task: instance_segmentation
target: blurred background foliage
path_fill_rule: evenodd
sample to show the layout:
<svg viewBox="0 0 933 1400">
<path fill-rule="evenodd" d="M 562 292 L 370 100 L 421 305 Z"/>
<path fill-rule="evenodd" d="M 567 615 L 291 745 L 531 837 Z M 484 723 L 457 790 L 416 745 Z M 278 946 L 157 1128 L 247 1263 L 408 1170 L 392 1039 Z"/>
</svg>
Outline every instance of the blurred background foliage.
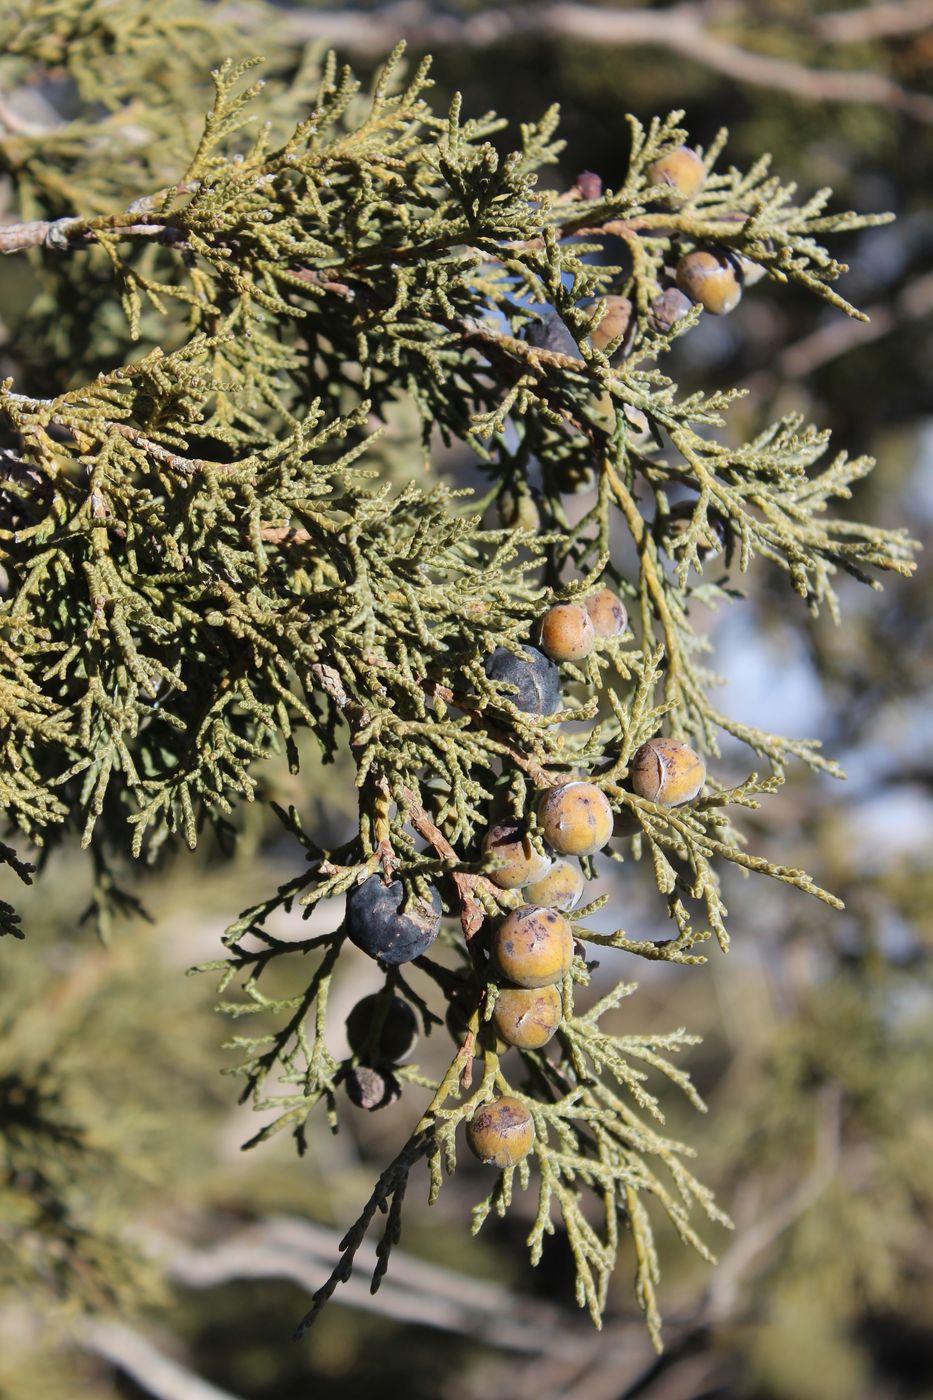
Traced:
<svg viewBox="0 0 933 1400">
<path fill-rule="evenodd" d="M 750 599 L 710 622 L 728 711 L 790 735 L 819 735 L 850 773 L 846 785 L 796 772 L 750 834 L 768 858 L 802 864 L 847 901 L 841 916 L 783 889 L 753 892 L 727 871 L 735 948 L 700 971 L 659 964 L 641 972 L 642 993 L 615 1013 L 633 1030 L 663 1021 L 703 1033 L 689 1066 L 712 1111 L 700 1134 L 706 1171 L 738 1229 L 719 1238 L 717 1271 L 670 1247 L 665 1269 L 666 1353 L 656 1360 L 628 1301 L 625 1277 L 601 1338 L 576 1316 L 560 1234 L 534 1274 L 509 1236 L 529 1223 L 520 1214 L 470 1242 L 464 1220 L 482 1190 L 478 1169 L 463 1168 L 434 1211 L 410 1210 L 402 1260 L 376 1299 L 352 1283 L 300 1347 L 287 1338 L 369 1187 L 372 1166 L 402 1141 L 422 1102 L 412 1085 L 398 1109 L 358 1119 L 353 1142 L 320 1130 L 301 1161 L 285 1139 L 241 1154 L 257 1123 L 219 1072 L 230 1027 L 213 1014 L 211 980 L 184 971 L 217 954 L 220 932 L 238 911 L 294 872 L 295 852 L 256 805 L 242 816 L 235 860 L 218 851 L 183 857 L 143 892 L 148 917 L 117 922 L 105 948 L 79 918 L 90 897 L 90 875 L 75 853 L 60 852 L 39 886 L 15 894 L 30 940 L 0 943 L 0 1394 L 11 1397 L 138 1396 L 280 1400 L 301 1395 L 472 1397 L 824 1400 L 898 1400 L 933 1396 L 933 1118 L 930 1095 L 933 859 L 933 580 L 927 553 L 915 579 L 875 593 L 843 587 L 844 625 L 811 624 L 760 567 L 745 583 Z M 796 0 L 722 0 L 692 5 L 507 6 L 472 3 L 270 7 L 74 0 L 68 23 L 46 24 L 40 2 L 6 7 L 0 68 L 0 204 L 27 218 L 31 155 L 55 122 L 62 212 L 73 209 L 70 175 L 96 139 L 119 142 L 100 201 L 151 191 L 189 143 L 208 69 L 222 54 L 263 50 L 271 62 L 270 100 L 286 112 L 328 32 L 364 72 L 407 30 L 414 58 L 431 49 L 440 103 L 458 88 L 471 115 L 493 108 L 514 123 L 559 100 L 568 149 L 550 179 L 564 189 L 585 169 L 613 185 L 626 166 L 626 111 L 644 119 L 680 106 L 699 145 L 727 124 L 738 165 L 766 150 L 805 193 L 831 183 L 838 207 L 896 211 L 898 224 L 849 236 L 844 293 L 873 314 L 867 328 L 765 282 L 729 318 L 707 318 L 674 348 L 668 370 L 685 390 L 741 382 L 749 392 L 731 415 L 737 437 L 796 407 L 832 429 L 838 445 L 879 457 L 852 510 L 930 541 L 933 508 L 933 5 L 909 0 L 846 9 Z M 129 352 L 120 315 L 94 291 L 60 315 L 54 267 L 37 276 L 20 257 L 0 265 L 0 371 L 60 387 L 76 369 Z M 312 835 L 331 845 L 354 810 L 350 770 L 323 770 L 309 753 L 300 780 L 271 767 L 261 775 L 270 797 L 298 806 Z M 605 864 L 606 891 L 644 937 L 661 935 L 637 868 Z M 400 412 L 385 441 L 384 469 L 398 480 L 425 471 L 415 425 Z M 375 983 L 363 956 L 343 958 L 336 994 L 349 1007 Z M 439 450 L 431 468 L 474 484 L 475 463 Z M 137 122 L 139 104 L 163 104 L 163 140 L 153 140 Z M 83 44 L 88 91 L 76 89 L 69 62 Z M 605 981 L 627 974 L 624 953 L 609 953 Z M 744 778 L 745 755 L 727 747 L 722 766 Z M 427 1068 L 443 1057 L 435 1035 L 421 1047 Z"/>
</svg>

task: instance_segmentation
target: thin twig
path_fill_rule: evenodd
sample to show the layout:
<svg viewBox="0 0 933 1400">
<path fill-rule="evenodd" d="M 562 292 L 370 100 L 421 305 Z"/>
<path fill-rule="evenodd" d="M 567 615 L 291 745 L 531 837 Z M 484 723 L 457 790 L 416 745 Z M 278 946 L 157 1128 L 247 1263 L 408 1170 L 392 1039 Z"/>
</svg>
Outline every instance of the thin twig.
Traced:
<svg viewBox="0 0 933 1400">
<path fill-rule="evenodd" d="M 50 129 L 23 117 L 10 106 L 7 97 L 0 97 L 0 125 L 13 135 L 20 135 L 30 137 L 45 136 Z"/>
<path fill-rule="evenodd" d="M 472 940 L 482 927 L 485 916 L 484 910 L 476 895 L 476 888 L 483 886 L 492 888 L 491 883 L 486 877 L 475 875 L 460 871 L 452 871 L 451 876 L 457 888 L 461 907 L 461 924 L 468 949 Z M 409 788 L 402 788 L 401 792 L 411 824 L 442 858 L 459 863 L 459 858 L 454 848 L 433 821 L 414 793 Z"/>
<path fill-rule="evenodd" d="M 313 663 L 309 669 L 311 674 L 325 692 L 341 710 L 345 710 L 351 703 L 350 698 L 336 669 L 323 663 Z M 367 716 L 366 723 L 370 722 Z"/>
<path fill-rule="evenodd" d="M 65 252 L 96 242 L 99 232 L 79 218 L 66 217 L 51 221 L 38 220 L 0 226 L 0 254 L 10 254 L 38 247 L 43 247 Z M 162 238 L 169 230 L 169 226 L 158 223 L 138 223 L 125 225 L 112 225 L 100 231 L 119 238 Z"/>
<path fill-rule="evenodd" d="M 158 239 L 177 231 L 163 222 L 141 222 L 119 223 L 119 214 L 111 224 L 106 218 L 88 219 L 72 216 L 64 216 L 52 221 L 34 220 L 0 226 L 0 254 L 9 254 L 41 246 L 65 253 L 94 243 L 100 234 L 121 238 Z M 164 188 L 134 201 L 123 213 L 137 217 L 148 215 L 166 201 L 181 195 L 196 192 L 200 186 L 199 180 Z"/>
<path fill-rule="evenodd" d="M 122 437 L 174 471 L 186 476 L 190 476 L 199 473 L 225 475 L 235 471 L 239 464 L 230 464 L 214 462 L 203 459 L 189 458 L 175 452 L 154 441 L 139 430 L 127 424 L 111 422 L 107 425 L 110 431 Z"/>
</svg>

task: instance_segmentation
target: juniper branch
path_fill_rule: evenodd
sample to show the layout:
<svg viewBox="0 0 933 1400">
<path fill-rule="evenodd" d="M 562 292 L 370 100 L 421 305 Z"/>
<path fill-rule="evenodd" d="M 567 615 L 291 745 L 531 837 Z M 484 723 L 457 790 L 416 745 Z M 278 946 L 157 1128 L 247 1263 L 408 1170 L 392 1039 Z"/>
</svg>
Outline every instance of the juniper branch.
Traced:
<svg viewBox="0 0 933 1400">
<path fill-rule="evenodd" d="M 252 59 L 218 66 L 210 111 L 171 173 L 155 158 L 142 163 L 153 183 L 125 199 L 105 182 L 63 214 L 60 188 L 0 238 L 11 252 L 30 248 L 73 305 L 82 275 L 93 269 L 92 298 L 126 318 L 107 367 L 76 364 L 46 397 L 8 381 L 0 387 L 0 557 L 11 583 L 0 603 L 0 705 L 6 721 L 0 792 L 11 826 L 38 844 L 77 834 L 97 864 L 104 916 L 113 904 L 110 858 L 157 859 L 172 844 L 196 846 L 206 825 L 225 832 L 242 802 L 266 801 L 259 763 L 278 755 L 297 772 L 303 735 L 354 770 L 359 825 L 342 846 L 324 851 L 306 837 L 297 813 L 282 814 L 307 866 L 229 927 L 220 964 L 222 1009 L 248 1028 L 231 1040 L 245 1097 L 276 1116 L 253 1141 L 288 1127 L 302 1149 L 312 1109 L 339 1125 L 338 1092 L 363 1062 L 328 1050 L 329 990 L 350 926 L 339 914 L 329 933 L 290 943 L 265 927 L 278 910 L 311 911 L 374 878 L 400 882 L 405 909 L 435 893 L 445 916 L 440 959 L 422 955 L 416 964 L 465 1019 L 449 1068 L 406 1146 L 380 1179 L 309 1319 L 346 1276 L 377 1210 L 388 1215 L 373 1282 L 378 1283 L 399 1232 L 404 1191 L 415 1163 L 427 1159 L 433 1200 L 456 1160 L 457 1132 L 491 1096 L 513 1095 L 534 1121 L 539 1203 L 529 1246 L 536 1259 L 558 1208 L 576 1261 L 579 1302 L 599 1321 L 622 1228 L 634 1235 L 637 1294 L 657 1340 L 656 1258 L 648 1200 L 706 1257 L 692 1214 L 725 1219 L 682 1160 L 689 1150 L 642 1121 L 664 1111 L 644 1079 L 656 1071 L 701 1103 L 669 1055 L 689 1039 L 679 1031 L 645 1041 L 607 1034 L 598 1021 L 616 1002 L 576 1015 L 591 970 L 579 952 L 561 988 L 560 1058 L 526 1052 L 515 1085 L 500 1065 L 492 1023 L 499 986 L 486 935 L 522 896 L 500 888 L 482 838 L 501 812 L 540 842 L 540 792 L 583 776 L 634 826 L 674 933 L 663 940 L 587 932 L 592 900 L 575 925 L 580 946 L 607 944 L 644 958 L 696 964 L 707 940 L 729 943 L 719 874 L 730 865 L 837 904 L 807 874 L 749 853 L 731 815 L 772 794 L 790 757 L 835 772 L 814 746 L 730 721 L 716 706 L 696 608 L 729 600 L 728 575 L 764 561 L 814 610 L 837 610 L 834 575 L 909 574 L 913 545 L 905 534 L 830 516 L 872 464 L 824 457 L 826 436 L 790 418 L 739 447 L 719 437 L 733 394 L 683 395 L 656 365 L 676 334 L 693 330 L 699 311 L 665 330 L 656 313 L 682 259 L 713 246 L 732 269 L 752 266 L 858 316 L 834 287 L 845 268 L 823 247 L 823 237 L 883 221 L 827 212 L 827 190 L 803 202 L 759 160 L 748 172 L 719 167 L 724 135 L 702 157 L 702 186 L 680 205 L 651 169 L 686 140 L 679 113 L 632 130 L 630 162 L 618 191 L 540 193 L 536 173 L 557 157 L 556 110 L 523 128 L 516 150 L 502 159 L 489 139 L 499 122 L 431 109 L 426 65 L 405 80 L 397 50 L 368 93 L 329 56 L 287 130 L 247 129 L 271 98 L 252 79 Z M 521 656 L 546 608 L 585 600 L 608 579 L 632 607 L 634 627 L 563 671 L 562 709 L 540 715 L 488 667 L 497 648 Z M 476 451 L 500 508 L 507 490 L 539 511 L 541 530 L 494 523 L 482 504 L 446 487 L 382 481 L 380 431 L 402 401 L 412 406 L 427 457 L 433 432 Z M 632 793 L 632 756 L 661 728 L 715 757 L 720 732 L 733 734 L 766 759 L 772 775 L 727 789 L 713 773 L 706 796 L 674 810 Z M 529 1160 L 505 1171 L 475 1213 L 477 1226 L 531 1181 Z M 629 304 L 630 327 L 601 350 L 595 333 L 609 295 Z M 386 966 L 386 988 L 411 1004 L 427 1030 L 440 1019 L 401 972 Z M 312 970 L 284 993 L 269 989 L 266 969 L 310 954 Z M 593 502 L 571 525 L 563 499 L 585 472 L 593 475 Z M 628 535 L 636 562 L 629 578 L 615 563 L 617 526 Z M 566 333 L 548 346 L 533 329 L 540 316 Z M 630 265 L 610 264 L 609 239 L 622 239 Z M 674 508 L 686 493 L 691 507 L 678 534 Z M 582 1200 L 588 1191 L 599 1206 L 598 1230 Z M 398 1077 L 424 1084 L 416 1065 Z"/>
</svg>

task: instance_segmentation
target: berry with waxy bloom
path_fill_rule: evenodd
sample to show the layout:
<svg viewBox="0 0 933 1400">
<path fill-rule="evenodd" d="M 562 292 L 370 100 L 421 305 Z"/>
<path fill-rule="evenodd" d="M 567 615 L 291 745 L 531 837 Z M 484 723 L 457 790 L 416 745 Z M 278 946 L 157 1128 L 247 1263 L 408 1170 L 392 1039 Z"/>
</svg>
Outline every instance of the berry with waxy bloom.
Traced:
<svg viewBox="0 0 933 1400">
<path fill-rule="evenodd" d="M 601 198 L 603 186 L 601 177 L 593 171 L 584 171 L 576 178 L 576 188 L 581 199 L 587 201 L 592 201 Z"/>
<path fill-rule="evenodd" d="M 500 990 L 495 1003 L 492 1022 L 498 1035 L 508 1045 L 523 1049 L 539 1049 L 550 1041 L 561 1022 L 563 1011 L 561 993 L 554 984 L 538 988 L 505 987 Z"/>
<path fill-rule="evenodd" d="M 391 1072 L 365 1065 L 354 1066 L 348 1073 L 345 1082 L 347 1093 L 352 1103 L 358 1107 L 372 1111 L 388 1106 L 400 1097 L 401 1089 L 397 1080 Z"/>
<path fill-rule="evenodd" d="M 422 955 L 434 942 L 440 929 L 441 903 L 437 891 L 432 888 L 430 901 L 415 899 L 407 910 L 403 912 L 405 890 L 401 881 L 394 881 L 386 886 L 381 876 L 375 874 L 351 889 L 347 897 L 346 921 L 349 938 L 363 952 L 387 965 L 398 965 Z"/>
<path fill-rule="evenodd" d="M 543 651 L 554 660 L 560 662 L 575 662 L 583 660 L 592 650 L 596 641 L 596 630 L 586 608 L 572 603 L 561 603 L 551 607 L 543 617 L 540 632 L 540 644 Z"/>
<path fill-rule="evenodd" d="M 351 1009 L 346 1021 L 346 1032 L 349 1045 L 354 1054 L 374 1056 L 385 1062 L 398 1062 L 410 1053 L 417 1040 L 417 1021 L 411 1005 L 402 998 L 394 995 L 387 997 L 382 993 L 374 993 L 363 998 Z"/>
<path fill-rule="evenodd" d="M 694 301 L 700 303 L 706 311 L 717 315 L 730 313 L 738 304 L 742 294 L 742 284 L 741 273 L 734 261 L 726 254 L 698 248 L 680 259 L 677 268 L 677 282 L 680 289 Z"/>
<path fill-rule="evenodd" d="M 741 272 L 743 288 L 752 286 L 759 282 L 766 274 L 766 268 L 761 264 L 734 250 L 729 254 L 736 262 Z M 745 224 L 750 216 L 746 212 L 737 211 L 719 216 L 725 222 Z M 774 247 L 769 241 L 766 246 L 770 248 Z"/>
<path fill-rule="evenodd" d="M 652 303 L 648 319 L 651 329 L 660 334 L 666 334 L 689 312 L 693 304 L 688 296 L 677 287 L 667 287 Z"/>
<path fill-rule="evenodd" d="M 648 178 L 651 185 L 668 187 L 674 191 L 681 202 L 693 198 L 703 186 L 707 172 L 703 161 L 693 149 L 684 144 L 668 152 L 650 165 L 647 171 Z"/>
<path fill-rule="evenodd" d="M 480 1106 L 467 1126 L 467 1140 L 472 1151 L 485 1164 L 504 1169 L 515 1166 L 531 1151 L 535 1138 L 534 1122 L 528 1108 L 514 1097 L 507 1095 Z"/>
<path fill-rule="evenodd" d="M 485 662 L 485 673 L 490 679 L 506 683 L 517 688 L 506 697 L 521 711 L 538 715 L 551 715 L 561 706 L 560 674 L 556 665 L 540 651 L 532 647 L 523 647 L 521 656 L 505 647 L 497 647 Z"/>
<path fill-rule="evenodd" d="M 549 871 L 538 880 L 528 885 L 525 892 L 527 899 L 533 904 L 566 912 L 575 908 L 581 900 L 586 883 L 579 869 L 565 860 L 554 861 Z"/>
<path fill-rule="evenodd" d="M 491 941 L 491 953 L 495 965 L 505 980 L 523 988 L 537 988 L 561 982 L 570 968 L 574 953 L 572 930 L 567 920 L 556 910 L 534 906 L 523 906 L 508 915 L 494 932 Z"/>
<path fill-rule="evenodd" d="M 494 857 L 498 864 L 489 873 L 489 878 L 498 888 L 509 890 L 521 888 L 530 882 L 540 879 L 549 869 L 551 862 L 549 857 L 532 845 L 527 831 L 516 822 L 505 821 L 495 824 L 486 834 L 483 841 L 483 852 Z"/>
<path fill-rule="evenodd" d="M 604 587 L 587 599 L 584 605 L 597 635 L 603 638 L 613 638 L 623 633 L 627 624 L 627 611 L 621 599 L 609 587 Z"/>
<path fill-rule="evenodd" d="M 534 320 L 529 323 L 525 331 L 525 337 L 528 343 L 536 348 L 569 356 L 582 361 L 579 348 L 570 330 L 557 312 L 552 308 L 548 307 Z"/>
<path fill-rule="evenodd" d="M 642 745 L 633 757 L 630 775 L 633 790 L 642 797 L 665 806 L 676 806 L 693 800 L 701 789 L 706 776 L 704 759 L 685 743 L 670 738 L 655 738 Z"/>
<path fill-rule="evenodd" d="M 613 822 L 612 809 L 604 793 L 591 782 L 574 781 L 549 789 L 543 796 L 538 807 L 538 818 L 546 841 L 560 854 L 577 856 L 592 855 L 604 847 L 612 834 Z"/>
</svg>

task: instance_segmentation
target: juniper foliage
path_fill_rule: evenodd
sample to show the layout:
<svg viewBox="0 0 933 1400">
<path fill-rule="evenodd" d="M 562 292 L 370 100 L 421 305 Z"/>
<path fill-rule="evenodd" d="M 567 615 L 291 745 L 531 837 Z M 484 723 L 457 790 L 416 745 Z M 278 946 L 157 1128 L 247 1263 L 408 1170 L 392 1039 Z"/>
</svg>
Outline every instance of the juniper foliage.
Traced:
<svg viewBox="0 0 933 1400">
<path fill-rule="evenodd" d="M 632 119 L 629 170 L 617 191 L 586 180 L 561 195 L 537 183 L 559 151 L 556 108 L 521 129 L 515 150 L 503 157 L 501 122 L 431 108 L 427 64 L 407 76 L 396 50 L 368 92 L 327 53 L 261 87 L 253 59 L 219 64 L 199 134 L 174 80 L 131 100 L 115 63 L 110 116 L 91 115 L 106 76 L 107 6 L 56 2 L 57 36 L 23 23 L 3 62 L 53 64 L 75 74 L 80 109 L 54 131 L 9 130 L 0 151 L 23 220 L 0 230 L 0 248 L 29 259 L 40 290 L 26 320 L 42 350 L 23 354 L 23 380 L 0 385 L 0 559 L 9 579 L 0 607 L 0 700 L 5 718 L 0 793 L 11 829 L 46 855 L 73 833 L 88 850 L 97 875 L 93 912 L 102 930 L 136 899 L 117 884 L 131 860 L 151 866 L 211 828 L 227 842 L 241 802 L 265 801 L 260 760 L 282 754 L 296 772 L 307 735 L 331 762 L 349 747 L 358 787 L 358 830 L 346 844 L 325 851 L 308 836 L 296 809 L 278 811 L 305 864 L 283 887 L 231 924 L 220 961 L 222 1010 L 259 1027 L 233 1036 L 244 1098 L 277 1115 L 251 1142 L 288 1129 L 302 1150 L 316 1108 L 336 1130 L 341 1086 L 355 1064 L 328 1049 L 328 991 L 347 936 L 338 911 L 331 932 L 286 941 L 266 927 L 271 916 L 299 905 L 306 915 L 378 871 L 402 880 L 410 900 L 437 886 L 447 915 L 437 950 L 416 960 L 437 993 L 432 1006 L 402 967 L 387 971 L 386 988 L 409 999 L 429 1033 L 453 1001 L 466 1022 L 440 1084 L 404 1064 L 397 1078 L 432 1095 L 406 1146 L 381 1175 L 305 1325 L 345 1277 L 377 1212 L 386 1215 L 375 1286 L 387 1266 L 412 1168 L 427 1162 L 432 1202 L 456 1165 L 460 1124 L 497 1091 L 517 1095 L 535 1118 L 534 1157 L 503 1173 L 474 1214 L 475 1229 L 533 1183 L 539 1200 L 529 1244 L 533 1261 L 561 1216 L 577 1267 L 577 1298 L 598 1324 L 623 1230 L 632 1234 L 637 1295 L 655 1339 L 661 1337 L 651 1202 L 708 1258 L 695 1218 L 729 1223 L 685 1163 L 692 1150 L 664 1134 L 658 1075 L 704 1106 L 673 1058 L 692 1039 L 682 1029 L 645 1037 L 609 1034 L 601 1022 L 634 987 L 622 984 L 587 1009 L 593 950 L 609 945 L 643 958 L 702 964 L 707 940 L 729 945 L 719 875 L 725 862 L 840 905 L 805 874 L 749 853 L 733 816 L 776 791 L 789 758 L 837 773 L 815 745 L 739 724 L 720 711 L 697 612 L 727 603 L 756 558 L 781 571 L 812 612 L 837 612 L 834 577 L 911 571 L 908 536 L 831 514 L 873 464 L 830 452 L 825 434 L 791 416 L 737 447 L 725 428 L 733 392 L 683 395 L 658 366 L 674 337 L 697 326 L 698 309 L 666 329 L 653 310 L 683 253 L 712 244 L 853 316 L 822 238 L 884 220 L 828 211 L 828 190 L 800 204 L 763 158 L 746 172 L 724 164 L 725 132 L 703 153 L 707 180 L 688 204 L 648 177 L 653 161 L 688 138 L 677 112 L 644 128 Z M 494 885 L 480 844 L 494 814 L 533 819 L 536 792 L 571 776 L 592 777 L 636 834 L 625 853 L 648 863 L 673 928 L 662 942 L 588 929 L 602 896 L 573 917 L 579 952 L 564 985 L 559 1055 L 529 1050 L 507 1071 L 488 1027 L 497 991 L 483 948 L 490 923 L 522 898 Z M 563 673 L 564 708 L 543 719 L 517 708 L 510 687 L 485 675 L 494 647 L 520 648 L 551 601 L 584 598 L 607 580 L 629 604 L 633 627 Z M 440 443 L 466 443 L 490 481 L 487 495 L 381 479 L 379 435 L 400 401 L 418 412 L 425 463 Z M 639 797 L 625 785 L 632 753 L 662 728 L 714 760 L 704 797 L 671 810 Z M 118 32 L 134 58 L 193 71 L 183 7 L 163 6 Z M 715 780 L 721 734 L 743 740 L 759 770 L 735 788 Z M 631 300 L 631 325 L 601 349 L 593 342 L 610 293 Z M 542 310 L 560 316 L 577 352 L 542 349 L 527 333 Z M 293 992 L 266 992 L 271 964 L 293 964 Z M 595 490 L 583 513 L 568 508 L 568 493 L 591 481 Z M 27 879 L 31 871 L 4 845 L 0 855 Z M 21 933 L 4 905 L 0 932 Z"/>
</svg>

